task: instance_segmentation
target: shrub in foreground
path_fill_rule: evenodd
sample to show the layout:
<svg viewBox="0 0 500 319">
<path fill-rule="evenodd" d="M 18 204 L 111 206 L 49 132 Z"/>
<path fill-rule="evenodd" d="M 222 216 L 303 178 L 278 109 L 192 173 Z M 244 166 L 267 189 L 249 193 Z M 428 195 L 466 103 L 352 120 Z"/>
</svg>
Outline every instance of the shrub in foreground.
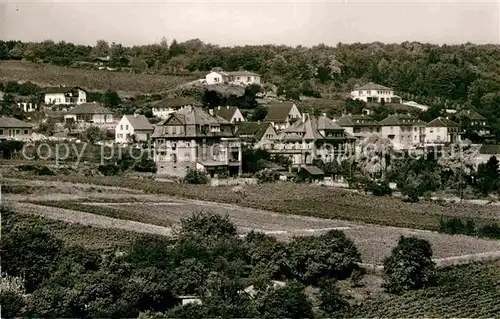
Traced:
<svg viewBox="0 0 500 319">
<path fill-rule="evenodd" d="M 207 184 L 209 181 L 208 176 L 203 172 L 197 170 L 189 169 L 183 180 L 185 183 L 192 184 Z"/>
<path fill-rule="evenodd" d="M 395 293 L 400 293 L 404 291 L 423 288 L 432 284 L 435 278 L 435 264 L 432 260 L 432 251 L 431 246 L 428 241 L 414 237 L 407 237 L 401 236 L 396 247 L 392 250 L 391 255 L 384 260 L 384 277 L 385 281 L 384 286 L 388 292 Z"/>
</svg>

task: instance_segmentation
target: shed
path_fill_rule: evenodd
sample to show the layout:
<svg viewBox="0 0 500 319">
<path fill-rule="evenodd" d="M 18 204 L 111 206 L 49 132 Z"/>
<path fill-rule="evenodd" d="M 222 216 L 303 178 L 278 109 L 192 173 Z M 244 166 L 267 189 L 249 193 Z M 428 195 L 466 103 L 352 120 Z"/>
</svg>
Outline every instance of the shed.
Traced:
<svg viewBox="0 0 500 319">
<path fill-rule="evenodd" d="M 325 175 L 325 174 L 321 169 L 316 166 L 304 166 L 299 170 L 298 175 L 298 177 L 302 180 L 323 180 Z"/>
</svg>

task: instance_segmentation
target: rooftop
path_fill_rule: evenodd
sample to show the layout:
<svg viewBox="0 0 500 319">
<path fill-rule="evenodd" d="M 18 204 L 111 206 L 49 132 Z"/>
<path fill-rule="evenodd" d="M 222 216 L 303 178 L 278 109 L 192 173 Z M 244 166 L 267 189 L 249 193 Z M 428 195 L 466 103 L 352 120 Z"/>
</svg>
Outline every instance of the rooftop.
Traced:
<svg viewBox="0 0 500 319">
<path fill-rule="evenodd" d="M 99 114 L 112 114 L 112 112 L 105 108 L 102 104 L 94 102 L 90 103 L 85 103 L 78 105 L 69 111 L 68 114 L 78 115 Z"/>
<path fill-rule="evenodd" d="M 427 127 L 459 127 L 460 125 L 446 118 L 442 117 L 439 117 L 435 119 L 428 123 L 427 122 Z"/>
<path fill-rule="evenodd" d="M 376 121 L 372 118 L 368 116 L 364 115 L 345 115 L 337 119 L 337 123 L 342 127 L 351 127 L 372 126 L 380 126 L 380 123 Z"/>
<path fill-rule="evenodd" d="M 32 128 L 32 125 L 12 117 L 6 117 L 2 116 L 1 118 L 0 116 L 0 127 L 3 128 Z"/>
<path fill-rule="evenodd" d="M 364 85 L 360 87 L 354 89 L 355 91 L 368 90 L 392 90 L 391 88 L 378 84 L 371 82 L 369 83 Z"/>
<path fill-rule="evenodd" d="M 406 114 L 392 114 L 394 115 L 390 115 L 381 121 L 379 122 L 383 126 L 407 126 L 420 125 L 425 126 L 426 124 L 425 122 L 418 119 L 410 115 Z"/>
<path fill-rule="evenodd" d="M 231 121 L 231 120 L 235 113 L 238 109 L 237 107 L 229 106 L 220 106 L 216 108 L 214 108 L 214 113 L 219 116 L 227 120 L 227 121 Z"/>
<path fill-rule="evenodd" d="M 182 97 L 168 96 L 170 97 L 163 98 L 162 100 L 151 103 L 151 107 L 156 108 L 181 108 L 181 107 L 189 105 L 194 106 L 201 106 L 201 104 L 195 100 Z"/>
<path fill-rule="evenodd" d="M 124 115 L 134 129 L 135 130 L 154 130 L 153 125 L 151 125 L 147 118 L 143 115 Z"/>
<path fill-rule="evenodd" d="M 239 136 L 252 136 L 254 139 L 259 140 L 262 138 L 266 131 L 272 125 L 268 122 L 241 122 L 238 126 L 236 133 Z"/>
<path fill-rule="evenodd" d="M 42 92 L 45 93 L 66 93 L 70 91 L 75 89 L 79 89 L 86 92 L 87 91 L 82 88 L 78 87 L 46 87 L 48 88 L 44 88 Z"/>
<path fill-rule="evenodd" d="M 287 102 L 275 102 L 271 103 L 268 107 L 268 112 L 266 118 L 267 121 L 274 122 L 285 122 L 288 118 L 288 116 L 295 103 L 290 101 L 285 101 Z"/>
<path fill-rule="evenodd" d="M 308 140 L 323 139 L 337 140 L 340 139 L 356 139 L 352 135 L 348 134 L 341 126 L 324 115 L 319 117 L 310 115 L 304 112 L 303 118 L 298 120 L 289 127 L 279 134 L 278 138 L 281 140 L 300 140 L 304 139 Z M 322 134 L 329 131 L 343 132 L 342 136 L 325 136 Z"/>
<path fill-rule="evenodd" d="M 482 121 L 486 121 L 487 119 L 476 111 L 474 110 L 463 110 L 459 112 L 458 111 L 457 116 L 462 117 L 466 117 L 472 120 Z"/>
</svg>

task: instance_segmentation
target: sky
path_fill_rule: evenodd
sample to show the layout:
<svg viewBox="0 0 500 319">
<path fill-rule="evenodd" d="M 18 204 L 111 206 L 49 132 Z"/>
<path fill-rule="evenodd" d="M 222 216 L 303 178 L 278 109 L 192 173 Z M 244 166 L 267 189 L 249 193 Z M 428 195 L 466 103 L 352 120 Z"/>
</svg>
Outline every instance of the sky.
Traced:
<svg viewBox="0 0 500 319">
<path fill-rule="evenodd" d="M 42 41 L 47 39 L 92 45 L 99 39 L 130 45 L 158 43 L 163 36 L 170 42 L 174 39 L 181 41 L 198 38 L 203 41 L 224 46 L 264 44 L 278 44 L 311 46 L 321 43 L 334 46 L 338 43 L 371 42 L 398 43 L 406 41 L 416 41 L 440 44 L 472 43 L 483 44 L 487 43 L 500 44 L 500 0 L 467 2 L 463 1 L 369 1 L 321 1 L 317 0 L 301 1 L 230 1 L 159 1 L 155 2 L 137 1 L 42 1 L 36 0 L 24 1 L 0 0 L 0 40 Z"/>
</svg>

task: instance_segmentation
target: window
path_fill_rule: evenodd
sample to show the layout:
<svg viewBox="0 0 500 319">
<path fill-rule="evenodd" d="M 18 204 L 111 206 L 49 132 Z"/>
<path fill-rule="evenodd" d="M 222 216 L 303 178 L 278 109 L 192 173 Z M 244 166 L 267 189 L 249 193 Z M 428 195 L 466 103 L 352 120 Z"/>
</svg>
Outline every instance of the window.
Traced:
<svg viewBox="0 0 500 319">
<path fill-rule="evenodd" d="M 20 130 L 16 130 L 16 135 L 19 135 L 20 134 Z"/>
<path fill-rule="evenodd" d="M 126 130 L 128 130 L 128 125 L 126 125 Z"/>
<path fill-rule="evenodd" d="M 173 126 L 172 129 L 172 134 L 175 134 L 173 135 L 177 134 L 177 131 L 175 126 Z"/>
<path fill-rule="evenodd" d="M 123 125 L 120 125 L 120 130 L 123 130 Z"/>
<path fill-rule="evenodd" d="M 2 129 L 0 129 L 0 135 L 4 135 L 4 130 Z"/>
<path fill-rule="evenodd" d="M 29 134 L 29 131 L 28 130 L 24 130 L 24 134 L 27 135 Z"/>
<path fill-rule="evenodd" d="M 247 82 L 250 82 L 251 81 L 251 77 L 247 77 Z"/>
<path fill-rule="evenodd" d="M 417 127 L 414 127 L 414 132 L 417 132 Z"/>
</svg>

